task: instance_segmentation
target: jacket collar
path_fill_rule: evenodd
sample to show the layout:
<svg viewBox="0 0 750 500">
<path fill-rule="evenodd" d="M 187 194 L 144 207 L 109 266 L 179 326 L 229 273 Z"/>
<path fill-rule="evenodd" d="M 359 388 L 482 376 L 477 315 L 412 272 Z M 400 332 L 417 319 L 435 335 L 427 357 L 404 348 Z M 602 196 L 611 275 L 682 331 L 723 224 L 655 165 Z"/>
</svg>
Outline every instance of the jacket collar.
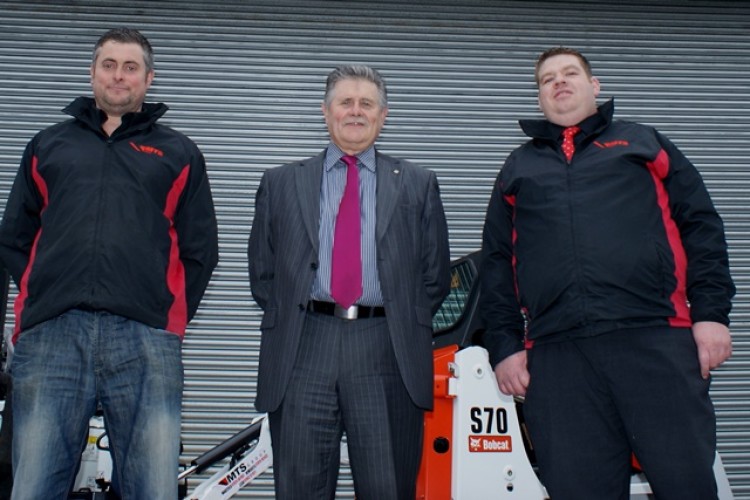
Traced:
<svg viewBox="0 0 750 500">
<path fill-rule="evenodd" d="M 310 240 L 317 255 L 319 244 L 320 208 L 320 192 L 326 151 L 324 151 L 314 157 L 298 162 L 295 168 L 296 172 L 294 176 L 294 181 L 296 185 L 297 197 L 300 203 L 301 215 Z"/>
<path fill-rule="evenodd" d="M 93 98 L 81 96 L 77 98 L 64 108 L 63 112 L 72 116 L 86 125 L 96 131 L 101 131 L 101 126 L 106 117 L 105 113 L 97 107 Z M 144 103 L 141 112 L 131 113 L 126 113 L 122 118 L 122 123 L 118 130 L 141 130 L 150 126 L 158 120 L 169 109 L 164 103 Z"/>
<path fill-rule="evenodd" d="M 538 139 L 555 141 L 559 139 L 562 131 L 564 127 L 552 123 L 545 119 L 526 119 L 519 121 L 519 125 L 525 134 L 534 139 Z M 578 124 L 581 128 L 584 136 L 588 136 L 600 132 L 609 126 L 613 120 L 614 108 L 614 98 L 599 106 L 595 114 L 585 119 Z"/>
</svg>

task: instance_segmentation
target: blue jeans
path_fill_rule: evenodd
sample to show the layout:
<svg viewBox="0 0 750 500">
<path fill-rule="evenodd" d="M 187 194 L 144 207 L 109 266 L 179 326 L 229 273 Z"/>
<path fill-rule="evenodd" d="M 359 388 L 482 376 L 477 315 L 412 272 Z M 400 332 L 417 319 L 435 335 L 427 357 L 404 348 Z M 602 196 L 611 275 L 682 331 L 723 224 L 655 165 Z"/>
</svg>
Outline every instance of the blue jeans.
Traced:
<svg viewBox="0 0 750 500">
<path fill-rule="evenodd" d="M 89 420 L 100 403 L 102 407 L 113 463 L 113 485 L 122 500 L 177 499 L 177 485 L 183 380 L 180 337 L 106 312 L 72 310 L 22 332 L 16 343 L 11 366 L 13 381 L 13 465 L 14 473 L 13 500 L 66 499 L 74 481 L 79 460 L 87 439 Z"/>
</svg>

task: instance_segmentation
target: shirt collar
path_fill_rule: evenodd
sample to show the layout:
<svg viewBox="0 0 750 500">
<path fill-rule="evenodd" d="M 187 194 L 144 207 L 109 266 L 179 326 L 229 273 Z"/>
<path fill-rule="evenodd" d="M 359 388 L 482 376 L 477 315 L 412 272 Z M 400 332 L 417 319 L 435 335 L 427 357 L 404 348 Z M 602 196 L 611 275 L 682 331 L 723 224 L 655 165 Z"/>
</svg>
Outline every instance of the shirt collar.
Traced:
<svg viewBox="0 0 750 500">
<path fill-rule="evenodd" d="M 562 131 L 565 127 L 554 124 L 545 119 L 529 119 L 519 121 L 521 128 L 529 137 L 554 141 L 560 139 Z M 614 98 L 597 107 L 597 112 L 588 117 L 578 124 L 581 128 L 583 137 L 599 132 L 610 124 L 613 118 L 614 108 Z"/>
<path fill-rule="evenodd" d="M 329 171 L 340 161 L 342 157 L 346 155 L 341 149 L 332 142 L 330 142 L 327 148 L 324 163 L 325 171 Z M 376 159 L 375 148 L 373 144 L 366 150 L 356 155 L 359 161 L 364 167 L 373 172 L 376 170 Z"/>
</svg>

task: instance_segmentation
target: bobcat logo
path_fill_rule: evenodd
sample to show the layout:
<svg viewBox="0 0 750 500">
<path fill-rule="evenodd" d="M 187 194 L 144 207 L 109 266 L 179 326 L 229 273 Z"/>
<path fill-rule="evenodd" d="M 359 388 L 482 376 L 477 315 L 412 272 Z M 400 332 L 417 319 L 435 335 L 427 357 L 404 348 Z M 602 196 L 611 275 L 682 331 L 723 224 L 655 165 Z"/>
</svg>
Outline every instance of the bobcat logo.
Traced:
<svg viewBox="0 0 750 500">
<path fill-rule="evenodd" d="M 470 436 L 470 451 L 474 452 L 482 450 L 481 449 L 481 437 L 479 437 L 475 438 Z"/>
</svg>

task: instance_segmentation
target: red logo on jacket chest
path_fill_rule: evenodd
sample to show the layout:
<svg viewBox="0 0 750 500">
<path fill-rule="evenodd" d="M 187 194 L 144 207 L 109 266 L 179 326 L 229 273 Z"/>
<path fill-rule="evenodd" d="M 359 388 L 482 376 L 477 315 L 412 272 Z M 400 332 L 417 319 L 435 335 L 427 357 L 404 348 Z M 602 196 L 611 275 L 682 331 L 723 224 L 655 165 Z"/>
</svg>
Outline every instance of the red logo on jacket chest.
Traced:
<svg viewBox="0 0 750 500">
<path fill-rule="evenodd" d="M 608 148 L 620 146 L 629 146 L 629 142 L 626 140 L 612 140 L 614 141 L 609 141 L 602 143 L 598 141 L 594 141 L 594 144 L 598 147 L 604 149 L 604 148 Z"/>
<path fill-rule="evenodd" d="M 138 145 L 131 141 L 130 143 L 131 147 L 137 151 L 148 154 L 153 154 L 163 158 L 164 154 L 163 151 L 159 150 L 159 149 L 152 146 L 144 145 Z"/>
</svg>

